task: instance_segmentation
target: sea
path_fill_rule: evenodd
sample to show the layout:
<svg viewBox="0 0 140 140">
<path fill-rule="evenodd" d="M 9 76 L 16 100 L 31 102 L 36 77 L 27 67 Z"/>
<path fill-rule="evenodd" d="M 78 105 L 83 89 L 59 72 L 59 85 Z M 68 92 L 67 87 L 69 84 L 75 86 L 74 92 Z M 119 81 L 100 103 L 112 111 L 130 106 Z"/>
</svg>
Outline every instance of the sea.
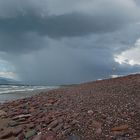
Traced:
<svg viewBox="0 0 140 140">
<path fill-rule="evenodd" d="M 17 85 L 18 86 L 14 85 L 0 85 L 0 103 L 2 103 L 15 100 L 18 99 L 20 99 L 30 97 L 37 94 L 42 91 L 48 91 L 50 90 L 59 88 L 59 86 L 23 86 L 19 85 L 21 86 Z"/>
</svg>

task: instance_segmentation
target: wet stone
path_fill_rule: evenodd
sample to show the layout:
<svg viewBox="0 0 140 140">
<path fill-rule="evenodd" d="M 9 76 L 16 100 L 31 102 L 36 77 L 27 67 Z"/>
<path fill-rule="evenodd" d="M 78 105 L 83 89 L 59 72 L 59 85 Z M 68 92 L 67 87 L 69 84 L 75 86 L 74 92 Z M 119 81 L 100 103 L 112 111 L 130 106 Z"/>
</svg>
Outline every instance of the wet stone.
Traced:
<svg viewBox="0 0 140 140">
<path fill-rule="evenodd" d="M 22 131 L 22 128 L 17 128 L 16 130 L 15 128 L 12 132 L 14 137 L 15 135 L 15 137 L 18 136 L 21 132 L 22 134 L 23 129 Z"/>
<path fill-rule="evenodd" d="M 24 140 L 25 137 L 23 133 L 22 133 L 18 135 L 17 140 Z"/>
<path fill-rule="evenodd" d="M 63 126 L 63 123 L 61 123 L 54 128 L 52 130 L 55 132 L 59 131 Z"/>
<path fill-rule="evenodd" d="M 7 114 L 5 111 L 1 110 L 0 111 L 0 117 L 6 116 Z"/>
<path fill-rule="evenodd" d="M 125 125 L 123 125 L 112 128 L 112 131 L 120 131 L 127 130 L 129 127 L 127 124 Z"/>
<path fill-rule="evenodd" d="M 19 123 L 15 121 L 11 121 L 7 124 L 11 127 L 14 127 L 18 125 L 19 125 Z"/>
<path fill-rule="evenodd" d="M 35 130 L 31 130 L 29 131 L 25 134 L 25 138 L 28 139 L 34 136 L 35 134 L 36 136 L 36 131 Z"/>
<path fill-rule="evenodd" d="M 0 139 L 5 139 L 11 137 L 12 137 L 12 131 L 10 130 L 7 131 L 0 134 Z"/>
<path fill-rule="evenodd" d="M 42 140 L 43 139 L 41 134 L 36 136 L 31 140 Z"/>
<path fill-rule="evenodd" d="M 80 140 L 80 137 L 77 135 L 73 135 L 75 134 L 72 135 L 67 137 L 66 140 Z"/>
<path fill-rule="evenodd" d="M 58 125 L 58 122 L 59 121 L 55 120 L 48 125 L 48 130 L 50 130 Z"/>
</svg>

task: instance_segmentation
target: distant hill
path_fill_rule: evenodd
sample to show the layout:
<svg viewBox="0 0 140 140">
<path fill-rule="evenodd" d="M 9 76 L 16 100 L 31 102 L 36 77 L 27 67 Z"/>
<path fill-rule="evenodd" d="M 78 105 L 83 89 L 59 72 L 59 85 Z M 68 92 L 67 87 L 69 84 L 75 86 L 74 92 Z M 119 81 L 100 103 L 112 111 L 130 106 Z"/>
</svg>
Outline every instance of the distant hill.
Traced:
<svg viewBox="0 0 140 140">
<path fill-rule="evenodd" d="M 13 79 L 8 78 L 0 77 L 0 85 L 21 85 L 21 82 L 17 81 Z"/>
</svg>

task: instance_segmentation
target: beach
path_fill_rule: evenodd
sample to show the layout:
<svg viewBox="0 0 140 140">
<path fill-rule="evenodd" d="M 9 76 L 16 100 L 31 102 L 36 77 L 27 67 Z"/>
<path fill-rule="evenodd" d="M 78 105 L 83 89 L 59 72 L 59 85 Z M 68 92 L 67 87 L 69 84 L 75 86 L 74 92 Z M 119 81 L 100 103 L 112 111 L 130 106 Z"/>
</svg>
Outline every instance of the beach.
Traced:
<svg viewBox="0 0 140 140">
<path fill-rule="evenodd" d="M 27 98 L 15 100 L 0 104 L 0 139 L 13 140 L 139 140 L 140 138 L 140 74 L 136 74 L 127 76 L 109 79 L 80 84 L 78 85 L 46 91 L 39 93 Z"/>
</svg>

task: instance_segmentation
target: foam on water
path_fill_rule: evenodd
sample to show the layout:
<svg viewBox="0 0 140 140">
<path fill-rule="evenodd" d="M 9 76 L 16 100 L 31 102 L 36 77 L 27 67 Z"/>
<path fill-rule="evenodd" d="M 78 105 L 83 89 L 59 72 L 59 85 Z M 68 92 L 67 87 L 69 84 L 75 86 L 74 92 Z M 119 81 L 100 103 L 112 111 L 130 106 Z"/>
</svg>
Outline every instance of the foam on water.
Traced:
<svg viewBox="0 0 140 140">
<path fill-rule="evenodd" d="M 5 85 L 0 85 L 0 102 L 8 101 L 17 99 L 29 97 L 36 94 L 38 93 L 34 91 L 43 90 L 47 91 L 49 90 L 58 88 L 58 86 L 21 86 Z"/>
</svg>

